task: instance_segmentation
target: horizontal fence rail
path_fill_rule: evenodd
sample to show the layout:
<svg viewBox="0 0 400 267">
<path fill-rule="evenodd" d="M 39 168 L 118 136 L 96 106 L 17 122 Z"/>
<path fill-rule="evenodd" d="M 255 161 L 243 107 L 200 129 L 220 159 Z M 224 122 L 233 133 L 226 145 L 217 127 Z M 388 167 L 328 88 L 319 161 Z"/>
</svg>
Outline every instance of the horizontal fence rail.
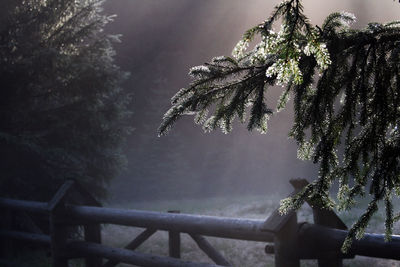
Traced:
<svg viewBox="0 0 400 267">
<path fill-rule="evenodd" d="M 348 231 L 330 228 L 308 223 L 300 224 L 299 233 L 299 238 L 302 244 L 312 250 L 317 250 L 321 252 L 328 251 L 340 251 L 344 241 L 348 233 Z M 386 242 L 384 234 L 375 234 L 367 233 L 359 240 L 354 239 L 349 254 L 372 257 L 400 260 L 400 236 L 392 234 L 390 242 Z"/>
<path fill-rule="evenodd" d="M 172 231 L 218 237 L 252 241 L 273 242 L 274 234 L 260 230 L 265 220 L 253 219 L 243 219 L 213 216 L 195 215 L 179 213 L 155 212 L 147 211 L 85 206 L 67 206 L 65 209 L 66 218 L 72 223 L 79 224 L 98 223 L 113 224 L 137 227 L 146 228 L 153 228 L 161 230 Z M 48 204 L 44 202 L 26 201 L 0 198 L 0 207 L 10 209 L 38 213 L 49 213 Z"/>
<path fill-rule="evenodd" d="M 4 198 L 0 198 L 0 208 L 14 210 L 19 211 L 23 211 L 35 213 L 47 214 L 50 212 L 48 203 L 46 202 L 29 201 L 21 200 L 10 199 Z"/>
<path fill-rule="evenodd" d="M 161 230 L 172 231 L 210 236 L 243 240 L 269 242 L 273 242 L 274 234 L 261 231 L 261 227 L 266 220 L 246 219 L 228 218 L 212 216 L 195 215 L 176 213 L 150 212 L 151 211 L 130 210 L 84 206 L 66 206 L 66 212 L 67 216 L 78 224 L 93 223 L 104 223 L 121 225 L 148 228 L 153 228 Z"/>
<path fill-rule="evenodd" d="M 49 246 L 50 246 L 51 242 L 51 240 L 49 236 L 48 235 L 31 233 L 25 232 L 16 231 L 4 230 L 0 230 L 0 237 L 3 238 L 13 239 L 18 240 L 25 241 L 42 245 Z"/>
</svg>

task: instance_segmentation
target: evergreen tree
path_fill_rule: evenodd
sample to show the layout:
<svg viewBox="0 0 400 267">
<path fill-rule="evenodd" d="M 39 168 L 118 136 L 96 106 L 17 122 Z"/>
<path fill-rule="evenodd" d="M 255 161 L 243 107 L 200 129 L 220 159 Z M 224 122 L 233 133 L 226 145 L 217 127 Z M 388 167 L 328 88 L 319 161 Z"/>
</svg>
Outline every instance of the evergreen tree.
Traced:
<svg viewBox="0 0 400 267">
<path fill-rule="evenodd" d="M 114 51 L 111 43 L 118 40 L 118 36 L 110 36 L 104 33 L 103 28 L 113 18 L 102 14 L 102 0 L 33 0 L 31 1 L 19 1 L 3 22 L 0 33 L 0 108 L 0 141 L 1 153 L 0 168 L 1 172 L 0 187 L 1 194 L 16 197 L 48 200 L 66 179 L 76 179 L 98 197 L 105 196 L 107 181 L 118 173 L 125 160 L 121 152 L 121 145 L 130 128 L 127 126 L 129 94 L 120 88 L 120 83 L 127 76 L 113 62 Z"/>
<path fill-rule="evenodd" d="M 400 112 L 399 108 L 400 100 L 400 23 L 396 21 L 387 24 L 369 23 L 365 29 L 355 30 L 348 27 L 355 19 L 354 15 L 344 12 L 330 14 L 321 26 L 312 26 L 304 15 L 301 0 L 285 0 L 280 3 L 266 21 L 248 30 L 233 50 L 232 57 L 223 56 L 214 58 L 210 63 L 190 69 L 190 75 L 195 79 L 188 88 L 181 89 L 172 99 L 172 106 L 166 113 L 159 129 L 160 134 L 165 134 L 176 120 L 184 114 L 195 114 L 195 122 L 203 125 L 205 132 L 219 127 L 225 132 L 231 131 L 233 119 L 237 118 L 243 122 L 247 121 L 248 130 L 256 129 L 263 133 L 267 132 L 267 122 L 274 110 L 266 104 L 269 87 L 280 84 L 283 88 L 276 109 L 277 113 L 286 106 L 290 96 L 294 98 L 294 123 L 289 135 L 298 143 L 298 157 L 319 164 L 319 178 L 298 194 L 281 202 L 281 212 L 298 208 L 307 200 L 321 207 L 332 208 L 335 204 L 328 194 L 333 181 L 339 180 L 338 209 L 348 210 L 355 205 L 354 198 L 368 193 L 372 199 L 364 213 L 352 227 L 342 249 L 346 252 L 354 237 L 361 238 L 370 218 L 378 210 L 378 202 L 384 201 L 386 213 L 386 238 L 390 238 L 394 221 L 400 217 L 393 212 L 392 197 L 400 194 Z M 262 39 L 253 49 L 248 50 L 249 45 L 257 34 Z M 273 32 L 272 27 L 280 19 L 282 24 L 279 32 Z"/>
</svg>

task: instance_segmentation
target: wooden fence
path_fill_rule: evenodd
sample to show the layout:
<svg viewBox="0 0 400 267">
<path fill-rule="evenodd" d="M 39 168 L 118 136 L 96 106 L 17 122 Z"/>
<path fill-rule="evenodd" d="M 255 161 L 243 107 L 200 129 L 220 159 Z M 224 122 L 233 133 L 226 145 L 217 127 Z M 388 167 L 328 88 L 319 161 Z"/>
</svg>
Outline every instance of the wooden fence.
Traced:
<svg viewBox="0 0 400 267">
<path fill-rule="evenodd" d="M 266 242 L 265 253 L 275 254 L 275 266 L 280 267 L 299 267 L 301 259 L 318 259 L 318 265 L 326 267 L 342 267 L 342 259 L 359 255 L 400 260 L 400 236 L 393 236 L 391 242 L 384 242 L 384 235 L 366 234 L 362 240 L 355 240 L 349 254 L 345 255 L 339 251 L 347 232 L 346 226 L 333 211 L 313 208 L 314 224 L 297 222 L 296 212 L 290 212 L 282 217 L 276 209 L 267 220 L 242 219 L 182 214 L 176 211 L 167 213 L 120 209 L 104 208 L 77 183 L 68 180 L 59 190 L 49 203 L 0 198 L 0 205 L 2 217 L 0 224 L 0 252 L 4 256 L 11 255 L 14 241 L 30 242 L 50 248 L 53 267 L 67 267 L 69 259 L 84 258 L 87 267 L 111 267 L 121 262 L 141 266 L 231 266 L 228 260 L 211 245 L 204 236 Z M 101 244 L 101 224 L 112 224 L 146 228 L 124 248 L 113 248 Z M 136 252 L 137 248 L 158 230 L 168 231 L 169 241 L 169 257 L 153 255 Z M 182 232 L 188 234 L 215 264 L 188 262 L 180 259 L 180 237 Z M 32 217 L 39 215 L 46 218 L 50 226 L 47 234 L 43 232 Z M 72 238 L 68 234 L 68 227 L 82 226 L 83 238 Z M 307 183 L 303 178 L 290 181 L 295 189 L 293 194 L 302 189 Z M 16 221 L 20 227 L 15 230 Z"/>
</svg>

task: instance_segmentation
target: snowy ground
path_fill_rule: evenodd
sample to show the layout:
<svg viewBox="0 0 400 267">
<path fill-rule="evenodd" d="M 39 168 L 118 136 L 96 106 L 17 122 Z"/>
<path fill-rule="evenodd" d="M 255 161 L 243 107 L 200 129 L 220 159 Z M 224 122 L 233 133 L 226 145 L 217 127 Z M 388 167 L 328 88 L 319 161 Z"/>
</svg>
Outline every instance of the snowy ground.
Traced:
<svg viewBox="0 0 400 267">
<path fill-rule="evenodd" d="M 243 197 L 232 198 L 211 198 L 203 200 L 194 200 L 138 203 L 127 203 L 116 205 L 114 207 L 125 208 L 130 208 L 157 211 L 178 210 L 184 213 L 244 218 L 252 218 L 265 219 L 279 204 L 279 199 L 283 196 L 261 196 Z M 265 244 L 259 242 L 243 241 L 206 237 L 234 266 L 261 266 L 274 266 L 273 255 L 265 255 L 264 250 Z M 103 242 L 108 245 L 120 247 L 124 246 L 138 235 L 144 229 L 111 225 L 106 225 L 103 230 Z M 137 249 L 138 251 L 160 255 L 168 255 L 168 237 L 166 232 L 159 231 Z M 182 234 L 182 238 L 181 253 L 184 260 L 213 263 L 208 258 L 187 235 Z M 365 266 L 365 265 L 381 267 L 392 266 L 400 267 L 400 262 L 395 261 L 378 259 L 363 257 L 357 257 L 354 259 L 344 261 L 344 266 Z M 384 227 L 383 209 L 379 214 L 373 218 L 370 226 L 367 232 L 379 233 L 383 233 Z M 363 209 L 355 209 L 350 212 L 339 214 L 347 225 L 351 225 L 361 213 Z M 299 221 L 305 221 L 312 222 L 311 208 L 305 207 L 298 214 Z M 302 262 L 301 266 L 317 266 L 316 261 L 308 260 Z M 394 230 L 394 234 L 399 234 L 399 225 L 397 224 Z"/>
</svg>

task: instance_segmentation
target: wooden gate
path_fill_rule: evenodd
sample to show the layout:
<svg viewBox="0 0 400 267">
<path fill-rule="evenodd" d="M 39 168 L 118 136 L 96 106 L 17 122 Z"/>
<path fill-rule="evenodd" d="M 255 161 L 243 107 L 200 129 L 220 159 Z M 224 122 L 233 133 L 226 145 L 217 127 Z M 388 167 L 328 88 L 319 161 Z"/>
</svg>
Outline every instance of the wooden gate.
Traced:
<svg viewBox="0 0 400 267">
<path fill-rule="evenodd" d="M 205 236 L 264 242 L 266 243 L 265 252 L 275 254 L 275 266 L 280 267 L 299 267 L 301 259 L 318 259 L 319 266 L 328 267 L 342 267 L 342 259 L 359 255 L 400 260 L 400 236 L 392 236 L 392 242 L 384 242 L 384 235 L 368 234 L 360 240 L 355 240 L 349 254 L 341 254 L 340 248 L 347 234 L 347 227 L 333 211 L 313 207 L 314 224 L 308 223 L 298 223 L 296 211 L 291 211 L 282 217 L 276 209 L 266 220 L 244 219 L 182 214 L 174 210 L 168 213 L 108 208 L 104 208 L 76 182 L 68 181 L 58 191 L 49 203 L 0 198 L 0 206 L 2 215 L 0 234 L 1 254 L 5 256 L 10 255 L 14 247 L 12 241 L 32 242 L 50 250 L 53 267 L 67 267 L 69 259 L 84 258 L 87 267 L 111 267 L 121 262 L 141 266 L 231 266 L 228 260 L 209 243 Z M 113 224 L 144 228 L 145 229 L 124 248 L 107 247 L 101 243 L 101 224 Z M 139 253 L 134 250 L 160 229 L 169 233 L 169 257 Z M 181 233 L 188 234 L 215 264 L 199 263 L 180 260 Z M 49 233 L 44 233 L 31 217 L 39 215 L 49 221 Z M 293 195 L 308 184 L 305 179 L 295 179 L 290 181 L 294 188 Z M 72 238 L 68 233 L 68 228 L 78 226 L 83 230 L 83 238 Z M 23 228 L 15 229 L 15 221 Z"/>
</svg>

